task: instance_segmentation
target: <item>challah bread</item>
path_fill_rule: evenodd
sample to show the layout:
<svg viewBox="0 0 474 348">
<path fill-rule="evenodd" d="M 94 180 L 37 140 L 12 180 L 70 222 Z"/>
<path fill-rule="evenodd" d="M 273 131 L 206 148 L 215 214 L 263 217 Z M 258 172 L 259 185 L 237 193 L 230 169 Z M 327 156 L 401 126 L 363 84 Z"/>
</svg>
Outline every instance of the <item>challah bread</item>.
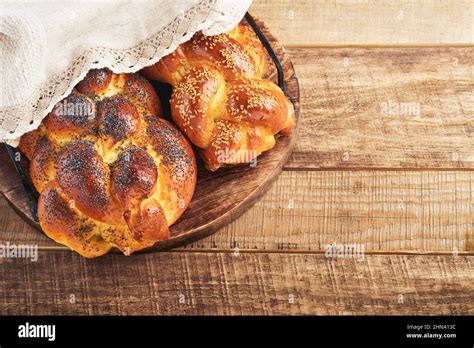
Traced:
<svg viewBox="0 0 474 348">
<path fill-rule="evenodd" d="M 40 195 L 38 206 L 39 221 L 44 232 L 53 239 L 90 258 L 102 255 L 114 247 L 127 254 L 143 249 L 169 237 L 169 226 L 177 220 L 188 206 L 194 191 L 196 180 L 196 162 L 191 146 L 180 132 L 166 120 L 159 118 L 162 114 L 160 100 L 151 86 L 140 74 L 114 74 L 109 69 L 91 70 L 67 98 L 57 104 L 38 129 L 23 136 L 20 141 L 20 148 L 30 160 L 31 178 Z"/>
<path fill-rule="evenodd" d="M 192 143 L 198 147 L 208 169 L 215 170 L 223 166 L 250 162 L 263 152 L 272 148 L 275 144 L 275 134 L 292 131 L 295 121 L 294 108 L 277 85 L 270 81 L 263 79 L 267 66 L 267 62 L 264 48 L 254 33 L 244 25 L 240 24 L 228 33 L 215 36 L 205 36 L 200 33 L 195 34 L 191 40 L 180 45 L 175 51 L 152 66 L 145 68 L 143 72 L 147 77 L 171 84 L 173 88 L 171 103 L 172 118 L 181 130 L 185 133 Z"/>
</svg>

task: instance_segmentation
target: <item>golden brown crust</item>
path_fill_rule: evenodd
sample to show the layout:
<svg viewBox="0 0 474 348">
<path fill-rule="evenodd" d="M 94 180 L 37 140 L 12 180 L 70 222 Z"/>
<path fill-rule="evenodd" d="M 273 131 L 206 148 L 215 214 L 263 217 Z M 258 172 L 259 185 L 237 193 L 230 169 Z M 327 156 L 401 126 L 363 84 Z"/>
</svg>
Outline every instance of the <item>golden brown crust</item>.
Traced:
<svg viewBox="0 0 474 348">
<path fill-rule="evenodd" d="M 45 118 L 43 122 L 49 133 L 51 138 L 58 139 L 58 138 L 68 140 L 79 137 L 83 134 L 88 132 L 95 127 L 95 114 L 96 110 L 95 103 L 89 98 L 84 95 L 79 93 L 74 89 L 71 94 L 63 100 L 55 105 L 52 111 Z"/>
<path fill-rule="evenodd" d="M 127 99 L 121 96 L 112 96 L 114 97 L 106 98 L 98 103 L 98 112 L 97 116 L 98 130 L 98 134 L 104 139 L 111 139 L 114 145 L 117 141 L 122 141 L 134 135 L 138 130 L 140 126 L 140 120 L 138 112 L 134 104 Z"/>
<path fill-rule="evenodd" d="M 162 115 L 161 103 L 158 96 L 150 83 L 142 76 L 138 74 L 124 74 L 126 77 L 126 81 L 123 86 L 123 92 L 124 97 L 131 101 L 137 108 L 138 112 L 142 112 L 147 113 L 151 115 Z"/>
<path fill-rule="evenodd" d="M 51 181 L 41 193 L 38 205 L 38 214 L 41 224 L 42 229 L 48 236 L 56 241 L 69 247 L 83 256 L 90 258 L 100 256 L 106 253 L 111 249 L 111 245 L 101 238 L 97 237 L 98 231 L 98 224 L 87 216 L 74 208 L 55 181 Z"/>
<path fill-rule="evenodd" d="M 288 118 L 288 102 L 286 98 L 279 88 L 269 80 L 242 78 L 234 79 L 228 86 L 227 99 L 227 103 L 226 107 L 228 112 L 226 115 L 231 120 L 236 122 L 243 123 L 249 127 L 260 127 L 265 128 L 267 132 L 274 134 L 278 133 L 282 128 Z"/>
<path fill-rule="evenodd" d="M 85 214 L 99 221 L 108 223 L 121 222 L 117 221 L 116 217 L 110 218 L 110 212 L 116 208 L 109 193 L 110 179 L 107 165 L 103 162 L 102 158 L 96 150 L 92 142 L 83 140 L 79 140 L 68 144 L 61 150 L 55 162 L 55 177 L 58 184 L 62 190 L 75 206 Z"/>
<path fill-rule="evenodd" d="M 84 79 L 77 84 L 76 89 L 81 93 L 87 96 L 94 97 L 92 98 L 103 96 L 112 81 L 114 75 L 113 72 L 108 69 L 91 69 L 88 73 Z"/>
<path fill-rule="evenodd" d="M 205 62 L 206 65 L 210 65 L 221 72 L 228 82 L 238 76 L 242 75 L 252 77 L 257 77 L 259 70 L 254 61 L 242 48 L 238 41 L 226 34 L 222 34 L 214 36 L 205 36 L 198 32 L 190 42 L 184 45 L 186 58 L 192 62 Z M 193 66 L 199 65 L 194 63 Z"/>
<path fill-rule="evenodd" d="M 153 245 L 158 240 L 164 240 L 169 238 L 169 232 L 168 225 L 163 208 L 160 203 L 153 200 L 139 206 L 138 206 L 136 211 L 125 211 L 125 217 L 128 227 L 133 235 L 133 240 L 140 244 L 141 247 L 145 246 L 148 247 Z"/>
<path fill-rule="evenodd" d="M 215 170 L 223 166 L 250 162 L 263 152 L 270 149 L 275 145 L 275 134 L 289 132 L 294 128 L 295 119 L 293 106 L 277 85 L 270 81 L 262 79 L 267 69 L 265 50 L 255 34 L 244 25 L 239 25 L 228 33 L 215 36 L 205 36 L 200 33 L 194 35 L 190 41 L 180 45 L 176 51 L 162 59 L 153 66 L 143 70 L 148 77 L 170 83 L 174 87 L 171 102 L 171 112 L 174 121 L 193 143 L 199 148 L 208 169 Z"/>
<path fill-rule="evenodd" d="M 29 160 L 31 160 L 35 151 L 39 140 L 43 134 L 44 133 L 40 131 L 45 127 L 41 127 L 37 129 L 29 132 L 23 135 L 20 139 L 19 144 L 19 148 L 26 156 Z"/>
<path fill-rule="evenodd" d="M 133 146 L 131 146 L 121 153 L 116 161 L 112 164 L 111 171 L 111 191 L 114 197 L 119 201 L 126 211 L 139 206 L 143 200 L 149 197 L 157 182 L 158 171 L 153 158 L 146 150 Z"/>
<path fill-rule="evenodd" d="M 175 51 L 168 55 L 162 58 L 155 64 L 151 66 L 147 67 L 143 69 L 143 73 L 148 77 L 159 81 L 168 83 L 173 85 L 183 77 L 186 72 L 187 68 L 191 68 L 188 66 L 186 66 L 187 59 L 182 45 L 180 45 Z"/>
<path fill-rule="evenodd" d="M 254 64 L 257 69 L 257 77 L 263 77 L 268 68 L 265 50 L 261 42 L 255 34 L 246 26 L 242 25 L 238 25 L 228 32 L 228 35 L 234 39 L 239 43 L 241 48 L 247 53 L 252 60 Z"/>
<path fill-rule="evenodd" d="M 142 137 L 150 144 L 153 151 L 160 157 L 163 164 L 159 167 L 158 178 L 160 187 L 168 187 L 168 190 L 160 190 L 159 195 L 159 199 L 165 209 L 165 215 L 169 225 L 173 224 L 182 214 L 188 207 L 194 191 L 197 179 L 197 169 L 195 157 L 191 146 L 180 131 L 173 126 L 167 120 L 151 117 L 146 118 L 148 126 L 146 129 L 146 137 Z"/>
<path fill-rule="evenodd" d="M 38 192 L 41 192 L 44 188 L 50 181 L 54 179 L 54 163 L 56 156 L 56 149 L 50 141 L 47 136 L 42 136 L 34 146 L 35 152 L 31 159 L 30 164 L 30 173 L 32 181 L 34 185 Z"/>
<path fill-rule="evenodd" d="M 192 197 L 196 181 L 196 162 L 190 145 L 181 133 L 169 123 L 159 118 L 162 114 L 160 102 L 151 85 L 142 77 L 136 74 L 113 74 L 105 69 L 91 71 L 72 93 L 54 108 L 37 130 L 24 135 L 20 141 L 20 147 L 31 160 L 31 177 L 40 194 L 38 213 L 41 226 L 47 235 L 58 242 L 66 245 L 86 257 L 95 257 L 105 254 L 114 246 L 127 255 L 169 237 L 169 226 L 177 220 L 187 207 Z M 86 116 L 81 107 L 91 111 Z"/>
<path fill-rule="evenodd" d="M 180 129 L 187 134 L 192 143 L 201 148 L 206 148 L 211 141 L 215 125 L 214 120 L 215 114 L 212 109 L 213 104 L 219 105 L 219 101 L 215 100 L 220 87 L 225 83 L 222 76 L 218 71 L 212 70 L 207 67 L 194 67 L 187 73 L 174 89 L 170 104 L 173 119 Z"/>
</svg>

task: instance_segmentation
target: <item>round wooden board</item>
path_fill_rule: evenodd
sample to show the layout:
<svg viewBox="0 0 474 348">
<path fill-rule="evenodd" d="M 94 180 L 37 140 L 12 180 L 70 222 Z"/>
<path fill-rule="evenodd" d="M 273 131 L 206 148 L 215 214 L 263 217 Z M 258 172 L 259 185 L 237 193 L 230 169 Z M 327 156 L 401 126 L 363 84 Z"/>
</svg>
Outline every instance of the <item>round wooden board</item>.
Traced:
<svg viewBox="0 0 474 348">
<path fill-rule="evenodd" d="M 198 181 L 194 195 L 189 207 L 183 215 L 170 229 L 171 236 L 169 240 L 158 242 L 144 252 L 164 250 L 200 239 L 213 233 L 241 215 L 253 205 L 270 187 L 282 170 L 292 151 L 295 144 L 300 118 L 300 106 L 299 85 L 291 62 L 279 42 L 274 38 L 261 20 L 254 18 L 258 25 L 267 37 L 281 62 L 284 70 L 286 92 L 295 107 L 296 115 L 296 126 L 291 134 L 278 136 L 275 147 L 258 157 L 255 167 L 247 165 L 220 169 L 214 173 L 205 169 L 203 163 L 198 158 Z M 5 149 L 0 149 L 0 190 L 12 207 L 17 211 L 20 216 L 37 229 L 41 231 L 40 225 L 34 221 L 28 206 L 25 191 Z M 276 81 L 276 68 L 268 56 L 270 69 L 266 78 Z M 26 171 L 29 165 L 26 161 L 22 166 Z M 166 99 L 161 96 L 164 105 Z M 243 24 L 248 25 L 244 19 Z M 164 106 L 165 112 L 168 107 Z"/>
</svg>

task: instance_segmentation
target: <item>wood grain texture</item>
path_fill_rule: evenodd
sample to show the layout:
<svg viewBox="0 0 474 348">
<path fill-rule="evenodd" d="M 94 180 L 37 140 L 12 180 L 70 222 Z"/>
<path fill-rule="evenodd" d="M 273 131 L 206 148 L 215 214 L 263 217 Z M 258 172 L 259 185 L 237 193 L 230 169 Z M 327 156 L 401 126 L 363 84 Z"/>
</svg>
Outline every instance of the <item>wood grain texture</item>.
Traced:
<svg viewBox="0 0 474 348">
<path fill-rule="evenodd" d="M 324 251 L 328 243 L 363 243 L 366 251 L 391 252 L 445 252 L 474 253 L 474 172 L 438 171 L 341 171 L 318 172 L 284 171 L 268 192 L 253 208 L 214 235 L 185 246 L 183 250 L 231 250 L 235 248 L 254 250 L 283 251 Z M 2 199 L 0 208 L 3 212 L 0 222 L 0 242 L 35 243 L 42 247 L 61 247 L 24 223 Z"/>
<path fill-rule="evenodd" d="M 306 172 L 284 172 L 265 196 L 249 211 L 216 235 L 187 246 L 187 248 L 234 248 L 258 250 L 323 251 L 328 243 L 363 243 L 366 251 L 415 252 L 474 252 L 474 173 L 449 171 L 350 171 Z"/>
<path fill-rule="evenodd" d="M 413 1 L 397 0 L 255 0 L 251 7 L 251 11 L 264 19 L 280 41 L 286 46 L 317 45 L 368 44 L 396 45 L 445 44 L 474 43 L 474 28 L 472 24 L 474 13 L 474 3 L 470 0 L 417 0 Z"/>
<path fill-rule="evenodd" d="M 169 252 L 125 257 L 113 255 L 91 261 L 69 252 L 42 252 L 37 263 L 26 260 L 0 260 L 0 314 L 56 315 L 77 314 L 103 314 L 132 315 L 136 314 L 201 315 L 315 314 L 321 315 L 336 314 L 382 315 L 399 314 L 474 314 L 474 257 L 428 256 L 367 255 L 364 260 L 346 259 L 328 260 L 321 255 L 242 253 L 238 256 L 228 253 L 197 253 Z"/>
<path fill-rule="evenodd" d="M 391 168 L 474 169 L 474 69 L 474 48 L 380 48 L 292 49 L 288 50 L 301 86 L 302 114 L 303 123 L 300 128 L 298 144 L 286 169 L 365 168 Z"/>
</svg>

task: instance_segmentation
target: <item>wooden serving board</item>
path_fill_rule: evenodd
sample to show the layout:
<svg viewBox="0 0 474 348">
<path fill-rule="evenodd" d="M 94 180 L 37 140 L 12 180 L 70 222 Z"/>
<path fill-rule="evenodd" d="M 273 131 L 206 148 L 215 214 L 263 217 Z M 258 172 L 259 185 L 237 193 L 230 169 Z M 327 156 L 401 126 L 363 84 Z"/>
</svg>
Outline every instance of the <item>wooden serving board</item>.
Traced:
<svg viewBox="0 0 474 348">
<path fill-rule="evenodd" d="M 189 207 L 180 219 L 170 228 L 171 238 L 165 241 L 161 241 L 145 251 L 153 251 L 164 250 L 197 240 L 213 233 L 241 215 L 255 203 L 267 190 L 280 173 L 284 164 L 288 159 L 294 147 L 300 119 L 300 101 L 298 81 L 294 72 L 293 66 L 281 44 L 274 38 L 261 20 L 255 20 L 267 37 L 281 62 L 284 70 L 286 92 L 295 107 L 296 115 L 296 126 L 292 134 L 278 136 L 277 143 L 273 149 L 259 156 L 255 168 L 248 165 L 221 169 L 216 172 L 211 172 L 205 169 L 203 163 L 198 158 L 198 180 L 195 192 Z M 9 203 L 23 219 L 41 231 L 41 227 L 33 219 L 27 203 L 26 193 L 12 164 L 3 146 L 0 151 L 0 191 Z M 266 77 L 276 82 L 276 69 L 268 56 L 270 69 Z M 161 95 L 164 111 L 169 110 L 166 105 L 169 97 Z M 29 165 L 26 160 L 23 164 L 23 169 L 28 170 Z M 58 250 L 67 248 L 58 244 Z"/>
</svg>

